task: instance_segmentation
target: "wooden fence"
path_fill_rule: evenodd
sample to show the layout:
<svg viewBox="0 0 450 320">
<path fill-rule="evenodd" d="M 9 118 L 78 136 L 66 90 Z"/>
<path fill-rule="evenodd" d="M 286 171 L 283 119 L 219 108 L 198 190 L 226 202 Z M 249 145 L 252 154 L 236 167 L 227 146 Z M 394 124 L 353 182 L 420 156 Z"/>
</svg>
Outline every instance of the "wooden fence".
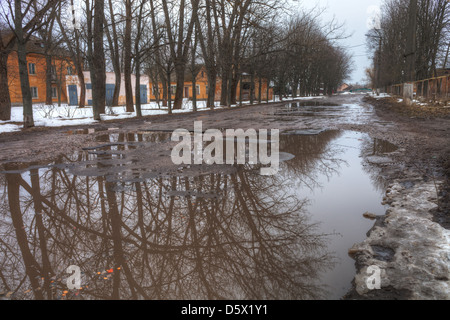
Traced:
<svg viewBox="0 0 450 320">
<path fill-rule="evenodd" d="M 414 86 L 414 95 L 416 99 L 422 98 L 426 100 L 446 100 L 444 101 L 450 100 L 450 75 L 422 80 L 417 81 L 413 82 Z M 403 90 L 404 84 L 396 84 L 398 85 L 387 86 L 386 92 L 391 95 L 398 96 L 403 96 Z"/>
</svg>

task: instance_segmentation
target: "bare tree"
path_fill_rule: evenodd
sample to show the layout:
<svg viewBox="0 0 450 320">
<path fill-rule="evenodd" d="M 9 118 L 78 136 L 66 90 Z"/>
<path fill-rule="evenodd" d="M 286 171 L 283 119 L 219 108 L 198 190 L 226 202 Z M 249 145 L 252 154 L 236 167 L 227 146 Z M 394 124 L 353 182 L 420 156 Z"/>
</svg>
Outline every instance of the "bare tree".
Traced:
<svg viewBox="0 0 450 320">
<path fill-rule="evenodd" d="M 368 44 L 374 55 L 374 65 L 380 64 L 379 68 L 380 74 L 380 82 L 382 86 L 405 82 L 414 79 L 425 79 L 436 75 L 436 70 L 440 62 L 443 66 L 444 59 L 438 59 L 444 56 L 448 45 L 448 32 L 450 24 L 450 6 L 447 0 L 386 0 L 382 8 L 380 28 L 376 30 L 371 30 L 368 35 Z"/>
<path fill-rule="evenodd" d="M 121 71 L 119 38 L 118 34 L 116 16 L 117 12 L 114 11 L 113 0 L 108 0 L 109 15 L 110 21 L 110 25 L 107 27 L 105 27 L 105 32 L 108 40 L 110 51 L 113 69 L 115 74 L 115 86 L 112 101 L 112 106 L 117 106 L 119 103 L 119 98 L 121 83 Z"/>
<path fill-rule="evenodd" d="M 194 18 L 196 26 L 196 37 L 201 49 L 208 79 L 207 108 L 213 109 L 215 104 L 215 97 L 217 73 L 217 65 L 216 61 L 217 57 L 217 52 L 214 39 L 215 29 L 212 18 L 211 11 L 211 7 L 215 5 L 215 0 L 205 0 L 205 4 L 202 9 L 199 5 L 199 10 L 196 10 Z M 205 22 L 206 28 L 202 28 L 200 21 Z M 199 0 L 190 0 L 193 3 Z M 203 35 L 206 34 L 206 37 Z"/>
<path fill-rule="evenodd" d="M 170 50 L 171 58 L 174 64 L 177 85 L 176 87 L 175 98 L 173 108 L 176 109 L 181 109 L 183 99 L 184 83 L 184 79 L 189 50 L 195 22 L 195 13 L 197 10 L 198 1 L 192 1 L 191 18 L 186 21 L 186 15 L 188 11 L 188 6 L 185 0 L 181 0 L 179 1 L 162 1 L 163 8 L 166 26 L 166 32 Z M 173 13 L 175 7 L 178 15 L 178 20 L 174 19 L 177 15 Z M 176 29 L 174 26 L 174 21 L 177 21 Z M 168 8 L 170 4 L 172 8 Z"/>
<path fill-rule="evenodd" d="M 17 50 L 23 106 L 23 112 L 24 128 L 33 127 L 34 125 L 32 99 L 28 76 L 27 53 L 26 45 L 33 33 L 40 29 L 46 23 L 45 14 L 52 10 L 55 10 L 58 1 L 53 0 L 49 0 L 42 5 L 38 1 L 34 0 L 22 1 L 23 0 L 15 1 L 9 0 L 2 6 L 4 13 L 8 12 L 5 18 L 5 21 L 13 32 L 13 36 L 2 40 L 1 44 L 2 48 L 2 64 L 7 60 L 7 56 L 16 44 Z M 8 92 L 6 97 L 0 100 L 3 100 L 0 107 L 5 118 L 10 114 L 10 100 Z M 6 63 L 0 69 L 2 73 L 2 82 L 7 82 L 7 78 Z"/>
<path fill-rule="evenodd" d="M 85 0 L 86 7 L 87 27 L 87 59 L 89 64 L 92 86 L 93 110 L 94 120 L 101 120 L 100 114 L 105 113 L 106 101 L 106 71 L 103 34 L 104 18 L 104 0 Z"/>
<path fill-rule="evenodd" d="M 134 106 L 132 86 L 131 76 L 132 72 L 132 41 L 131 37 L 132 27 L 132 8 L 133 0 L 125 0 L 125 29 L 123 42 L 124 52 L 124 80 L 125 84 L 126 106 L 126 112 L 134 112 Z"/>
<path fill-rule="evenodd" d="M 71 62 L 75 67 L 75 72 L 78 77 L 78 79 L 80 86 L 80 95 L 78 103 L 79 108 L 85 108 L 86 93 L 86 89 L 84 75 L 83 71 L 84 69 L 84 63 L 85 55 L 82 47 L 82 43 L 80 37 L 80 31 L 78 27 L 80 25 L 80 21 L 76 21 L 74 5 L 73 0 L 70 0 L 70 8 L 69 17 L 66 17 L 66 19 L 72 22 L 68 24 L 72 27 L 67 29 L 67 24 L 63 24 L 62 7 L 62 3 L 57 13 L 56 18 L 58 23 L 59 29 L 71 58 Z"/>
</svg>

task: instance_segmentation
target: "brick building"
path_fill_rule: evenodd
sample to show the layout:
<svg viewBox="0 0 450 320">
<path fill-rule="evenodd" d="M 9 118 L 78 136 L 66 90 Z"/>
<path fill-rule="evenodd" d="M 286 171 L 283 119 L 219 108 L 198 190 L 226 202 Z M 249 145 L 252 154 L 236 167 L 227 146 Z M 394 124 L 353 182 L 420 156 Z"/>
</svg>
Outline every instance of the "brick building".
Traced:
<svg viewBox="0 0 450 320">
<path fill-rule="evenodd" d="M 26 44 L 28 73 L 33 103 L 45 103 L 46 99 L 46 76 L 47 68 L 45 47 L 42 41 L 36 37 L 32 37 Z M 61 49 L 55 49 L 49 52 L 51 56 L 51 72 L 52 100 L 55 104 L 59 101 L 66 104 L 68 101 L 66 86 L 66 75 L 75 74 L 75 68 L 67 52 Z M 8 86 L 12 105 L 22 105 L 23 102 L 20 82 L 17 50 L 15 47 L 8 56 L 7 66 L 8 70 Z"/>
</svg>

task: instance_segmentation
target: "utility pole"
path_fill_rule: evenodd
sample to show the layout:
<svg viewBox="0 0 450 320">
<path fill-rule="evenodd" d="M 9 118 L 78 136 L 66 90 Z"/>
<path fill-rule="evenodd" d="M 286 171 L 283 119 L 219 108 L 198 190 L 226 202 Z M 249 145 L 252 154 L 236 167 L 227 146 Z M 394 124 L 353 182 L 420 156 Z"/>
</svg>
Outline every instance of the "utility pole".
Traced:
<svg viewBox="0 0 450 320">
<path fill-rule="evenodd" d="M 410 0 L 409 11 L 408 25 L 405 58 L 406 65 L 405 76 L 405 82 L 403 88 L 403 97 L 406 104 L 411 105 L 414 97 L 414 85 L 415 77 L 416 37 L 416 29 L 417 23 L 416 19 L 417 13 L 417 0 Z"/>
<path fill-rule="evenodd" d="M 415 81 L 415 69 L 416 35 L 417 19 L 416 21 L 418 2 L 417 0 L 410 0 L 408 24 L 407 39 L 405 56 L 406 64 L 406 80 L 411 82 Z"/>
<path fill-rule="evenodd" d="M 381 68 L 382 40 L 383 38 L 381 34 L 381 30 L 379 29 L 374 28 L 373 30 L 377 35 L 370 34 L 366 34 L 366 36 L 371 38 L 378 39 L 379 43 L 378 50 L 376 53 L 376 79 L 375 84 L 377 95 L 381 94 L 380 93 L 380 90 L 379 90 L 381 82 Z"/>
<path fill-rule="evenodd" d="M 447 68 L 446 65 L 447 67 L 448 58 L 450 50 L 450 41 L 447 48 L 447 49 L 445 58 L 443 66 L 445 70 Z"/>
<path fill-rule="evenodd" d="M 379 46 L 377 58 L 377 89 L 376 87 L 377 92 L 377 96 L 379 96 L 380 92 L 380 86 L 381 80 L 380 81 L 381 74 L 381 70 L 380 72 L 381 66 L 381 54 L 382 42 L 382 38 L 380 34 L 379 39 Z"/>
</svg>

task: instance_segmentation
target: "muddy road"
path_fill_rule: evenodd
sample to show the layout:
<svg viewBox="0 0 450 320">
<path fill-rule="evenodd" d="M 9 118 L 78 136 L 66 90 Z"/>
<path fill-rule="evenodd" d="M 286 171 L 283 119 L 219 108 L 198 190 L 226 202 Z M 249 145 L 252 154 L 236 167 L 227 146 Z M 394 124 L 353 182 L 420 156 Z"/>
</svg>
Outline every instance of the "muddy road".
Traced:
<svg viewBox="0 0 450 320">
<path fill-rule="evenodd" d="M 448 195 L 450 123 L 448 108 L 408 108 L 391 99 L 375 99 L 362 95 L 346 95 L 185 114 L 159 116 L 103 122 L 95 125 L 58 128 L 38 128 L 0 135 L 0 229 L 2 242 L 0 295 L 6 299 L 362 299 L 449 299 L 449 268 Z M 193 132 L 195 122 L 201 122 L 203 129 L 280 130 L 280 171 L 271 177 L 259 175 L 260 164 L 227 165 L 186 164 L 176 165 L 171 160 L 171 151 L 178 143 L 171 141 L 172 131 L 181 128 Z M 82 270 L 79 288 L 69 289 L 65 269 L 74 264 Z M 372 270 L 378 270 L 378 279 L 373 280 Z"/>
</svg>

